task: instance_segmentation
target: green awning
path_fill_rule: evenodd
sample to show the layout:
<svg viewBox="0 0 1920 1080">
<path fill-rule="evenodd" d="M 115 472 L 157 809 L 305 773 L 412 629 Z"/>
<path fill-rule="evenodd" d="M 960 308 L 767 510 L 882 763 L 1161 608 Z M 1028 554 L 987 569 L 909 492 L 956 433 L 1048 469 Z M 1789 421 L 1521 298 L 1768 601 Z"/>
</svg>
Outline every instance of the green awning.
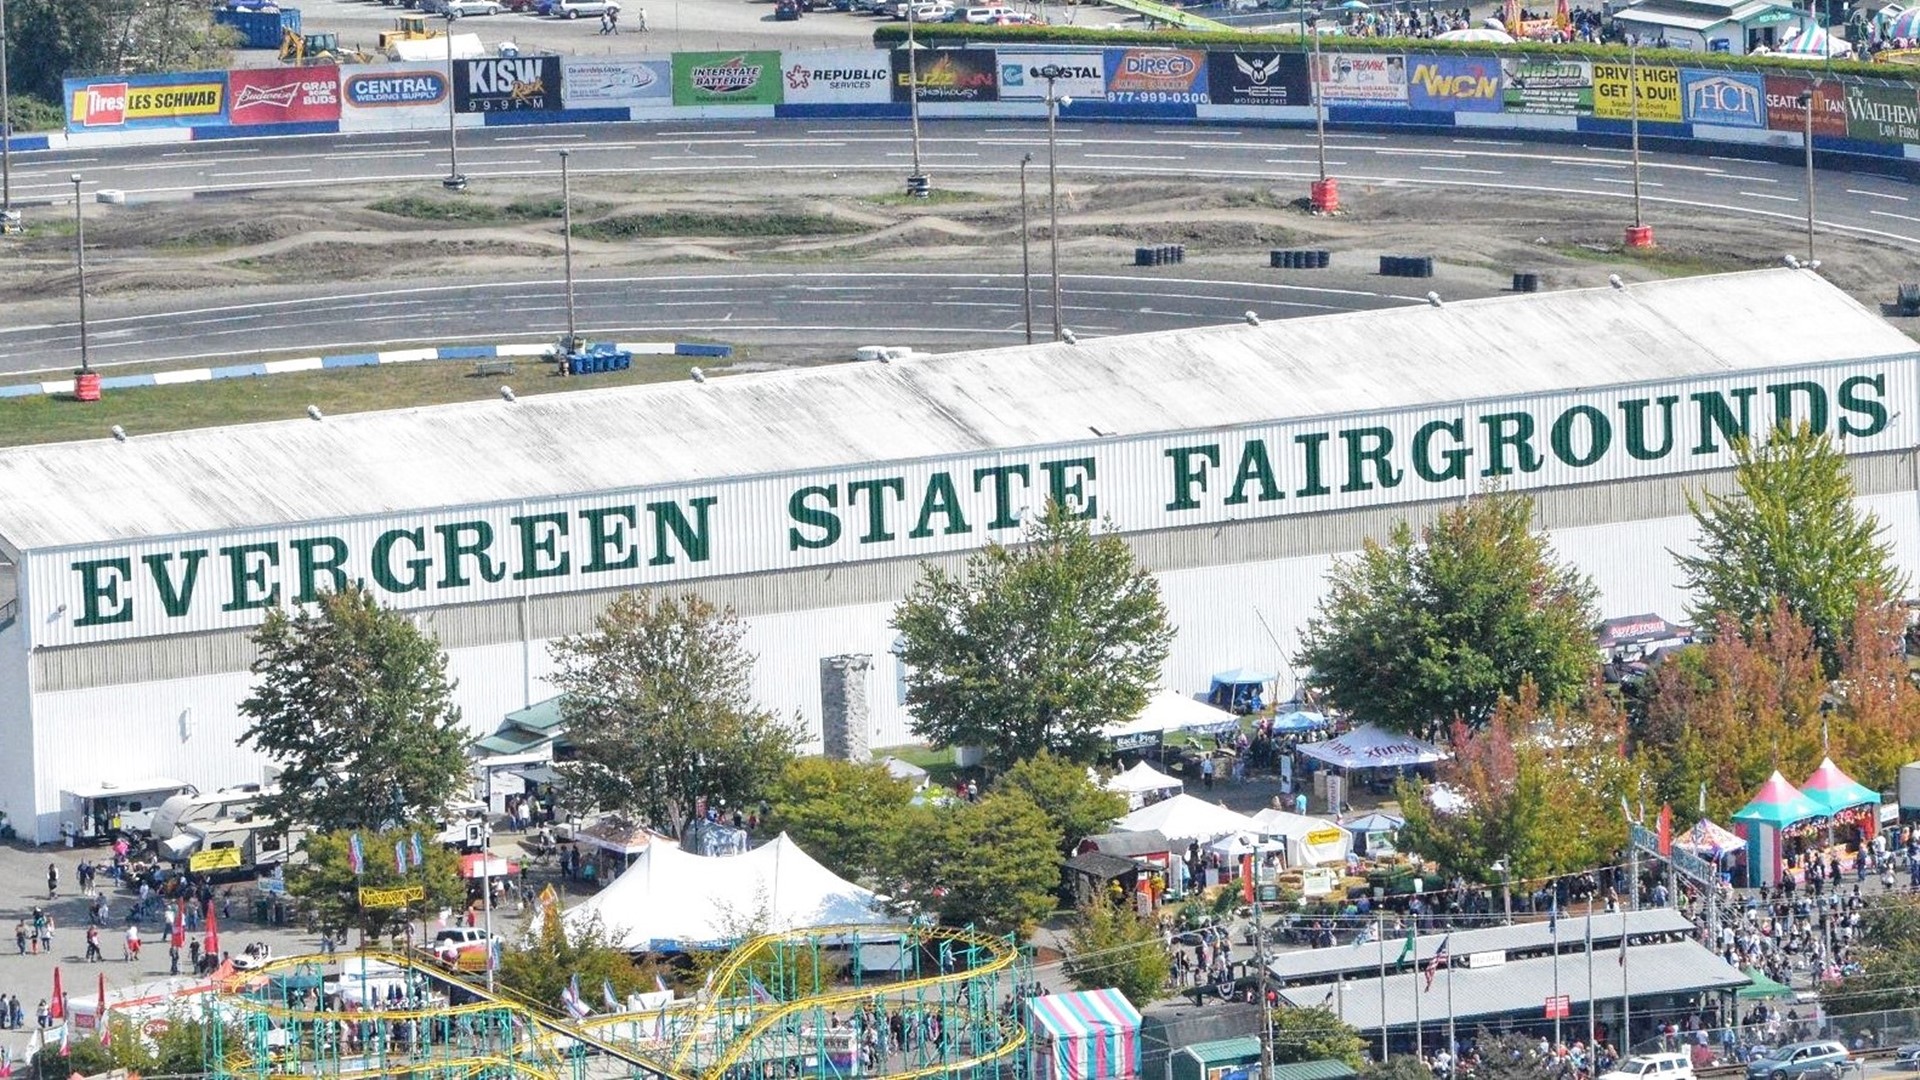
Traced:
<svg viewBox="0 0 1920 1080">
<path fill-rule="evenodd" d="M 563 696 L 555 696 L 522 709 L 507 713 L 504 718 L 506 724 L 540 732 L 548 732 L 562 723 L 561 702 Z"/>
<path fill-rule="evenodd" d="M 489 754 L 509 755 L 524 753 L 551 740 L 549 735 L 510 728 L 506 728 L 491 735 L 475 740 L 473 746 Z"/>
<path fill-rule="evenodd" d="M 1771 978 L 1758 969 L 1748 968 L 1743 971 L 1752 981 L 1752 985 L 1738 990 L 1735 997 L 1739 1000 L 1756 1000 L 1787 997 L 1795 997 L 1795 991 Z"/>
<path fill-rule="evenodd" d="M 1257 1061 L 1261 1053 L 1258 1037 L 1244 1036 L 1192 1044 L 1181 1048 L 1182 1052 L 1193 1055 L 1204 1065 L 1211 1066 L 1251 1059 Z"/>
<path fill-rule="evenodd" d="M 1356 1072 L 1344 1063 L 1336 1060 L 1322 1060 L 1311 1062 L 1277 1065 L 1273 1069 L 1272 1080 L 1349 1080 L 1357 1076 Z"/>
</svg>

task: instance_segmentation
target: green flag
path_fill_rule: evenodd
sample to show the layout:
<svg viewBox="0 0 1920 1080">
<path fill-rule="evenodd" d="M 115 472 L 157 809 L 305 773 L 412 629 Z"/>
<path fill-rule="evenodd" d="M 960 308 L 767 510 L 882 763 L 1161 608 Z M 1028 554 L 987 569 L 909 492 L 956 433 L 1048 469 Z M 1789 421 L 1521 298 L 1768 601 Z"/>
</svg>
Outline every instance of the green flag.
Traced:
<svg viewBox="0 0 1920 1080">
<path fill-rule="evenodd" d="M 1396 964 L 1405 962 L 1415 953 L 1416 947 L 1415 930 L 1409 926 L 1403 948 L 1396 960 Z"/>
</svg>

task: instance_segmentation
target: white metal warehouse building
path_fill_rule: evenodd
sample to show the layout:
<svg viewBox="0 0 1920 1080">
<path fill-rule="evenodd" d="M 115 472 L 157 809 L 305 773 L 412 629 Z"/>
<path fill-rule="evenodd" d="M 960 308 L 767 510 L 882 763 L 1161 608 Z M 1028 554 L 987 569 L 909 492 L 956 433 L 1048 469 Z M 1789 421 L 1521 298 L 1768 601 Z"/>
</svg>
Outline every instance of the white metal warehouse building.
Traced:
<svg viewBox="0 0 1920 1080">
<path fill-rule="evenodd" d="M 1919 566 L 1915 344 L 1810 271 L 1778 270 L 1523 296 L 723 378 L 0 450 L 0 706 L 0 806 L 23 832 L 57 836 L 62 791 L 162 774 L 208 788 L 260 779 L 264 762 L 237 745 L 253 628 L 266 607 L 357 579 L 440 635 L 473 733 L 492 732 L 504 713 L 550 697 L 548 639 L 583 629 L 618 590 L 689 584 L 747 617 L 761 701 L 819 726 L 822 657 L 870 654 L 871 745 L 909 742 L 889 614 L 926 559 L 956 561 L 989 539 L 1017 537 L 1022 516 L 1051 496 L 1115 524 L 1159 577 L 1179 635 L 1164 680 L 1175 691 L 1203 691 L 1210 672 L 1250 664 L 1285 672 L 1333 556 L 1492 482 L 1533 491 L 1560 551 L 1597 580 L 1603 614 L 1685 611 L 1668 550 L 1690 543 L 1685 493 L 1725 482 L 1731 436 L 1787 416 L 1837 433 L 1853 457 L 1861 491 L 1910 571 Z"/>
</svg>

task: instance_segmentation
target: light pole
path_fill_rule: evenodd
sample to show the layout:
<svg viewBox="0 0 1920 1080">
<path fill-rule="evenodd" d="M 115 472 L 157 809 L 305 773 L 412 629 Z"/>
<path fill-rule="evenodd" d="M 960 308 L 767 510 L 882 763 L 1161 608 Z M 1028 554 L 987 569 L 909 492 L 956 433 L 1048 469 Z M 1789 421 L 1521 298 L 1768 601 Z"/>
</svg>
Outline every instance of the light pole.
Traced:
<svg viewBox="0 0 1920 1080">
<path fill-rule="evenodd" d="M 1026 170 L 1033 160 L 1032 152 L 1025 152 L 1019 166 L 1021 238 L 1023 293 L 1023 303 L 1026 343 L 1031 344 L 1033 340 L 1033 322 L 1028 217 L 1029 211 Z"/>
<path fill-rule="evenodd" d="M 1626 236 L 1627 247 L 1640 248 L 1652 246 L 1652 229 L 1643 223 L 1642 202 L 1639 108 L 1640 90 L 1637 67 L 1637 40 L 1629 35 L 1628 87 L 1629 91 L 1632 185 L 1632 197 L 1634 221 Z"/>
<path fill-rule="evenodd" d="M 76 378 L 76 398 L 83 401 L 98 400 L 97 376 L 90 369 L 87 321 L 84 246 L 84 219 L 81 195 L 82 175 L 76 171 L 70 178 L 74 192 L 75 222 L 76 233 L 75 250 L 77 274 L 80 367 Z"/>
<path fill-rule="evenodd" d="M 1072 98 L 1056 95 L 1056 81 L 1066 73 L 1058 65 L 1049 64 L 1044 66 L 1030 69 L 1030 75 L 1047 80 L 1047 118 L 1050 252 L 1050 281 L 1053 340 L 1058 341 L 1063 339 L 1059 266 L 1059 234 L 1057 214 L 1057 146 L 1056 137 L 1057 115 L 1060 107 L 1071 104 Z"/>
<path fill-rule="evenodd" d="M 1813 127 L 1814 107 L 1816 103 L 1817 82 L 1799 96 L 1799 103 L 1804 107 L 1804 127 L 1806 192 L 1807 261 L 1810 266 L 1815 260 L 1814 148 Z"/>
<path fill-rule="evenodd" d="M 0 0 L 0 213 L 11 213 L 10 186 L 10 158 L 11 126 L 10 93 L 8 85 L 8 62 L 9 40 L 7 32 L 5 1 Z"/>
<path fill-rule="evenodd" d="M 1322 93 L 1320 37 L 1317 24 L 1319 16 L 1317 12 L 1312 20 L 1311 94 L 1315 112 L 1318 171 L 1318 182 L 1312 186 L 1311 205 L 1316 212 L 1329 213 L 1338 209 L 1337 187 L 1328 177 L 1326 153 L 1326 113 Z"/>
<path fill-rule="evenodd" d="M 921 156 L 920 89 L 918 77 L 916 28 L 917 18 L 915 7 L 921 0 L 907 0 L 909 87 L 911 156 L 911 173 L 907 180 L 907 194 L 912 197 L 925 198 L 930 194 L 929 182 L 922 169 Z"/>
<path fill-rule="evenodd" d="M 569 163 L 570 149 L 559 149 L 562 178 L 563 200 L 563 241 L 566 311 L 566 352 L 571 353 L 579 351 L 576 329 L 575 302 L 571 240 L 571 205 Z"/>
<path fill-rule="evenodd" d="M 455 17 L 450 7 L 446 16 L 446 52 L 448 68 L 448 119 L 449 141 L 449 172 L 442 182 L 444 189 L 451 191 L 465 191 L 468 179 L 460 173 L 458 165 L 457 134 L 456 83 L 455 63 L 453 45 L 453 27 Z"/>
</svg>

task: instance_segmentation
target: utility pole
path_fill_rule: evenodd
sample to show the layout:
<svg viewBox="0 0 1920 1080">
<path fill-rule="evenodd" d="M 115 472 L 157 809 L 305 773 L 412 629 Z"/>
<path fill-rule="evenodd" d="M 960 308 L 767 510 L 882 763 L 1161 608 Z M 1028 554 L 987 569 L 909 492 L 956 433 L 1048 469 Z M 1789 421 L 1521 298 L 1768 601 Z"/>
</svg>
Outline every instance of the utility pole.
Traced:
<svg viewBox="0 0 1920 1080">
<path fill-rule="evenodd" d="M 1258 870 L 1261 860 L 1257 850 L 1249 869 L 1254 878 L 1253 909 L 1258 970 L 1257 984 L 1261 1014 L 1260 1042 L 1261 1064 L 1260 1080 L 1271 1080 L 1274 1066 L 1273 1048 L 1272 1010 L 1269 1000 L 1269 959 L 1264 924 Z"/>
<path fill-rule="evenodd" d="M 1028 152 L 1023 155 L 1019 169 L 1023 303 L 1026 344 L 1033 344 L 1033 309 L 1031 288 L 1029 207 L 1026 170 L 1033 160 L 1033 154 Z"/>
</svg>

